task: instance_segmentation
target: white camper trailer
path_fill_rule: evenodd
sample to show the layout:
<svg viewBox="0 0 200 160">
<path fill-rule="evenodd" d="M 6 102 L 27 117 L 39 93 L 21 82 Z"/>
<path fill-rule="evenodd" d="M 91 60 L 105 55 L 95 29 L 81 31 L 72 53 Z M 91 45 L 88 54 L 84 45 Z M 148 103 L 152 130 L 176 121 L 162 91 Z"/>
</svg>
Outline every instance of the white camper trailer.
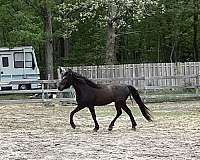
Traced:
<svg viewBox="0 0 200 160">
<path fill-rule="evenodd" d="M 31 81 L 40 79 L 40 74 L 36 59 L 34 48 L 30 46 L 26 46 L 28 47 L 16 47 L 11 49 L 9 48 L 0 48 L 0 90 L 17 89 L 34 89 L 39 87 L 38 84 L 25 84 L 13 85 L 9 84 L 9 82 L 14 81 L 20 81 L 27 80 L 25 81 L 33 80 Z"/>
</svg>

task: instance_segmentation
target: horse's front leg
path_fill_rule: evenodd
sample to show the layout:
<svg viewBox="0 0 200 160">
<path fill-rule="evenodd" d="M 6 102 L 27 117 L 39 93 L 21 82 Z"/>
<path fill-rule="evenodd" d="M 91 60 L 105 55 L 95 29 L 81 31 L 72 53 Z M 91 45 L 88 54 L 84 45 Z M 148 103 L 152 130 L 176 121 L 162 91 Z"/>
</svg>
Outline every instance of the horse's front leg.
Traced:
<svg viewBox="0 0 200 160">
<path fill-rule="evenodd" d="M 97 121 L 95 111 L 94 106 L 90 107 L 89 108 L 89 109 L 95 124 L 95 128 L 92 130 L 97 131 L 99 130 L 99 125 Z"/>
<path fill-rule="evenodd" d="M 73 117 L 75 113 L 83 109 L 84 108 L 86 107 L 81 106 L 77 106 L 70 114 L 70 124 L 73 129 L 77 128 L 76 127 L 75 123 L 74 125 Z"/>
</svg>

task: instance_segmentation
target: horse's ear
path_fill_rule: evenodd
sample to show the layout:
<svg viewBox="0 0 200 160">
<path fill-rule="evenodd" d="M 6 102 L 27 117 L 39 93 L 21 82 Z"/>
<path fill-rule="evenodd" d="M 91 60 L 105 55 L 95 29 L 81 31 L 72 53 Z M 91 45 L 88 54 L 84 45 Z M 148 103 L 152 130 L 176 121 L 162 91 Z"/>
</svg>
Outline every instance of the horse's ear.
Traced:
<svg viewBox="0 0 200 160">
<path fill-rule="evenodd" d="M 72 69 L 69 68 L 68 71 L 68 72 L 71 76 L 73 72 Z"/>
</svg>

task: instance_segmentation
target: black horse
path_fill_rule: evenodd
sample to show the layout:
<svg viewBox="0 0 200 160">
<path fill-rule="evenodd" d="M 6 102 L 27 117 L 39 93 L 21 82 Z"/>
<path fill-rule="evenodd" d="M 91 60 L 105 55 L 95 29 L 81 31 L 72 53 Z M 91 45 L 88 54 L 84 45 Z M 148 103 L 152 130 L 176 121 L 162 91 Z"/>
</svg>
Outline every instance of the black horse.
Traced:
<svg viewBox="0 0 200 160">
<path fill-rule="evenodd" d="M 70 122 L 71 126 L 75 129 L 76 126 L 73 121 L 73 117 L 75 113 L 86 107 L 88 107 L 90 111 L 95 124 L 94 132 L 95 131 L 99 130 L 99 125 L 96 119 L 96 116 L 94 106 L 100 106 L 108 104 L 112 102 L 114 102 L 117 113 L 116 116 L 110 124 L 108 130 L 112 130 L 115 122 L 117 119 L 122 113 L 122 109 L 128 114 L 131 120 L 132 124 L 132 129 L 136 130 L 136 123 L 130 109 L 127 107 L 126 102 L 128 96 L 132 95 L 139 107 L 143 115 L 148 121 L 152 121 L 151 116 L 149 112 L 149 109 L 145 106 L 140 97 L 137 90 L 132 86 L 130 85 L 121 85 L 123 84 L 115 85 L 109 85 L 97 84 L 77 73 L 72 71 L 73 70 L 68 70 L 62 75 L 62 79 L 60 83 L 58 85 L 58 90 L 62 91 L 63 90 L 68 88 L 72 85 L 75 90 L 76 94 L 76 99 L 78 106 L 71 112 L 70 117 Z"/>
</svg>

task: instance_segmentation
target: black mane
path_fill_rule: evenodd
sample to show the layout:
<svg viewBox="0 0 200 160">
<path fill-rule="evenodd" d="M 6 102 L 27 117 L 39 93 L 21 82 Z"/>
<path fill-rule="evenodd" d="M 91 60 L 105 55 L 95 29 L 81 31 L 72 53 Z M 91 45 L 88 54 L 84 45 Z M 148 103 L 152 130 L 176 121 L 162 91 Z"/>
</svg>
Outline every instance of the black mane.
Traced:
<svg viewBox="0 0 200 160">
<path fill-rule="evenodd" d="M 100 85 L 99 85 L 95 83 L 91 80 L 90 80 L 87 78 L 75 72 L 72 72 L 73 77 L 80 82 L 85 83 L 91 87 L 94 88 L 101 88 Z"/>
</svg>

